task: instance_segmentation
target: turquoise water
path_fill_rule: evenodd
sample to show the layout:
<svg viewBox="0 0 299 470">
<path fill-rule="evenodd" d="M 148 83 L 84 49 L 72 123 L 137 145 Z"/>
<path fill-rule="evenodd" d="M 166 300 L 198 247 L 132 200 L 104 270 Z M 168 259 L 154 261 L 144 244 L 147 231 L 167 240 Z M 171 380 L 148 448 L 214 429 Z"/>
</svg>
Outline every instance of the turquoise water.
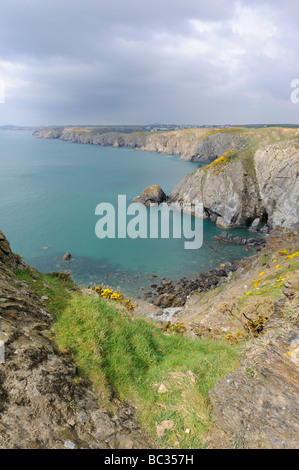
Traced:
<svg viewBox="0 0 299 470">
<path fill-rule="evenodd" d="M 184 239 L 136 239 L 111 239 L 99 240 L 95 234 L 95 225 L 99 217 L 95 215 L 95 207 L 102 202 L 110 202 L 116 205 L 118 194 L 126 194 L 128 203 L 146 187 L 152 184 L 159 184 L 168 194 L 183 177 L 198 167 L 199 163 L 185 162 L 177 157 L 110 147 L 103 147 L 35 138 L 28 131 L 0 131 L 0 228 L 10 241 L 13 250 L 21 255 L 23 259 L 43 272 L 69 269 L 78 284 L 86 285 L 90 282 L 109 284 L 113 287 L 121 286 L 122 291 L 129 294 L 136 294 L 142 286 L 148 287 L 153 282 L 152 275 L 174 279 L 186 276 L 192 276 L 218 266 L 223 262 L 249 255 L 244 247 L 225 245 L 211 238 L 222 231 L 209 221 L 204 221 L 204 244 L 200 250 L 184 250 Z M 72 261 L 67 263 L 61 259 L 67 250 L 72 254 Z M 247 230 L 234 230 L 235 235 L 248 235 Z"/>
</svg>

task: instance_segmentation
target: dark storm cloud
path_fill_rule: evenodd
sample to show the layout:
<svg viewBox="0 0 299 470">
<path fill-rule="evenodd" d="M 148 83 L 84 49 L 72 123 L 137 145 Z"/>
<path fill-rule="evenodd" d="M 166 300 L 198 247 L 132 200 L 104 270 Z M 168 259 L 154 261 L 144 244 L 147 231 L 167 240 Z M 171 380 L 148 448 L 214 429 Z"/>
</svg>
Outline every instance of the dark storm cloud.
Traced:
<svg viewBox="0 0 299 470">
<path fill-rule="evenodd" d="M 180 123 L 299 122 L 299 107 L 292 104 L 289 99 L 291 80 L 299 77 L 298 36 L 297 20 L 299 11 L 297 2 L 289 0 L 282 4 L 277 1 L 233 1 L 211 0 L 207 2 L 197 1 L 153 0 L 149 2 L 137 0 L 63 1 L 11 0 L 1 6 L 0 27 L 0 77 L 6 86 L 6 104 L 0 104 L 0 123 L 41 124 L 70 124 L 174 122 Z"/>
</svg>

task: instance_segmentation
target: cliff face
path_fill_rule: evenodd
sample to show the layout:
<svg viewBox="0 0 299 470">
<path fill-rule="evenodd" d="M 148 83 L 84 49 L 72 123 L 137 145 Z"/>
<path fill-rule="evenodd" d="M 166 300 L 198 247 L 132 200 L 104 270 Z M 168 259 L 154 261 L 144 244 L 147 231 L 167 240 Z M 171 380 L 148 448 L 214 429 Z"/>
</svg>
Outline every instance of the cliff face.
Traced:
<svg viewBox="0 0 299 470">
<path fill-rule="evenodd" d="M 299 142 L 299 139 L 278 143 L 264 149 L 258 150 L 254 157 L 254 161 L 258 186 L 258 190 L 263 208 L 269 216 L 269 220 L 270 226 L 278 226 L 295 229 L 299 229 Z"/>
<path fill-rule="evenodd" d="M 199 161 L 210 162 L 221 155 L 227 150 L 244 148 L 246 145 L 246 139 L 244 140 L 243 136 L 238 134 L 235 129 L 229 130 L 218 130 L 194 128 L 176 131 L 147 133 L 143 132 L 137 132 L 129 134 L 124 134 L 113 132 L 108 132 L 100 133 L 98 129 L 80 128 L 43 128 L 33 133 L 37 137 L 52 139 L 58 139 L 66 141 L 89 144 L 120 147 L 137 148 L 141 150 L 168 154 L 181 155 L 181 158 L 187 161 Z"/>
<path fill-rule="evenodd" d="M 183 210 L 186 203 L 203 203 L 207 215 L 221 227 L 226 228 L 248 226 L 255 218 L 260 218 L 262 222 L 267 222 L 270 228 L 281 227 L 292 229 L 299 229 L 299 141 L 298 137 L 294 139 L 287 139 L 277 143 L 267 144 L 266 140 L 261 140 L 260 145 L 236 152 L 229 152 L 221 158 L 216 160 L 211 164 L 187 176 L 175 187 L 170 196 L 170 200 L 174 205 Z"/>
<path fill-rule="evenodd" d="M 98 403 L 99 397 L 85 384 L 75 384 L 76 367 L 70 356 L 59 352 L 57 347 L 49 338 L 48 331 L 52 321 L 51 316 L 46 310 L 45 303 L 31 291 L 28 283 L 17 281 L 14 272 L 15 268 L 29 268 L 16 256 L 11 252 L 9 245 L 2 232 L 0 232 L 0 340 L 4 342 L 5 362 L 0 364 L 0 448 L 143 448 L 149 445 L 139 430 L 133 410 L 130 406 L 124 406 L 113 416 L 100 409 Z"/>
<path fill-rule="evenodd" d="M 207 216 L 209 217 L 221 227 L 226 228 L 237 226 L 245 226 L 251 221 L 260 216 L 262 212 L 260 202 L 257 196 L 257 184 L 254 177 L 246 171 L 240 160 L 236 159 L 225 165 L 219 165 L 223 170 L 216 171 L 218 166 L 201 169 L 192 174 L 187 176 L 175 187 L 170 196 L 170 202 L 179 209 L 184 210 L 185 204 L 192 203 L 196 204 L 203 203 Z"/>
<path fill-rule="evenodd" d="M 298 328 L 291 331 L 277 331 L 275 336 L 269 332 L 263 337 L 264 349 L 255 345 L 255 354 L 249 359 L 234 373 L 226 376 L 224 380 L 218 382 L 215 388 L 210 394 L 210 400 L 213 407 L 213 416 L 217 424 L 226 434 L 232 438 L 236 447 L 254 449 L 298 449 L 298 434 L 299 430 L 297 414 L 298 410 L 296 397 L 298 396 L 299 388 L 298 372 L 299 332 Z"/>
</svg>

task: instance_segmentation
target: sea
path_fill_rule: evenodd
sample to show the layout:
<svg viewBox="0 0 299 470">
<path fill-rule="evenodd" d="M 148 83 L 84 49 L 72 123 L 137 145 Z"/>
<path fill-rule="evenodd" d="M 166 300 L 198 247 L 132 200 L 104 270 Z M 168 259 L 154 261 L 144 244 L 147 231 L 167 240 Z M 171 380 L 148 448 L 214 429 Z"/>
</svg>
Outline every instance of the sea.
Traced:
<svg viewBox="0 0 299 470">
<path fill-rule="evenodd" d="M 160 185 L 167 195 L 187 175 L 204 164 L 183 161 L 179 157 L 124 148 L 104 147 L 98 145 L 73 143 L 34 137 L 29 130 L 0 130 L 0 228 L 10 242 L 12 249 L 28 263 L 43 272 L 69 271 L 76 282 L 82 286 L 103 284 L 119 290 L 128 296 L 139 296 L 146 289 L 165 278 L 175 280 L 185 277 L 193 278 L 226 262 L 252 255 L 245 247 L 225 244 L 213 239 L 223 231 L 209 220 L 203 220 L 203 243 L 201 248 L 194 250 L 185 249 L 185 238 L 154 238 L 97 238 L 95 228 L 100 216 L 96 214 L 96 207 L 104 202 L 112 204 L 117 209 L 118 195 L 126 196 L 127 205 L 147 187 L 154 184 Z M 229 233 L 247 237 L 252 236 L 246 229 L 234 229 Z M 66 251 L 72 254 L 68 262 L 62 259 Z"/>
</svg>

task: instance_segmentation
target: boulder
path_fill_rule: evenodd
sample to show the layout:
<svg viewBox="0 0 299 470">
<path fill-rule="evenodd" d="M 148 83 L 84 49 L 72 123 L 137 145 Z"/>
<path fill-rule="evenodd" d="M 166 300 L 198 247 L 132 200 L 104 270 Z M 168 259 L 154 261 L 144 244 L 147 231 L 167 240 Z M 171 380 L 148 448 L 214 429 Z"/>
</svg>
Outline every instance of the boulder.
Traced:
<svg viewBox="0 0 299 470">
<path fill-rule="evenodd" d="M 151 185 L 143 190 L 142 195 L 141 193 L 140 197 L 134 199 L 135 203 L 136 202 L 142 203 L 146 205 L 155 204 L 159 204 L 167 201 L 167 197 L 166 195 L 159 185 Z"/>
</svg>

